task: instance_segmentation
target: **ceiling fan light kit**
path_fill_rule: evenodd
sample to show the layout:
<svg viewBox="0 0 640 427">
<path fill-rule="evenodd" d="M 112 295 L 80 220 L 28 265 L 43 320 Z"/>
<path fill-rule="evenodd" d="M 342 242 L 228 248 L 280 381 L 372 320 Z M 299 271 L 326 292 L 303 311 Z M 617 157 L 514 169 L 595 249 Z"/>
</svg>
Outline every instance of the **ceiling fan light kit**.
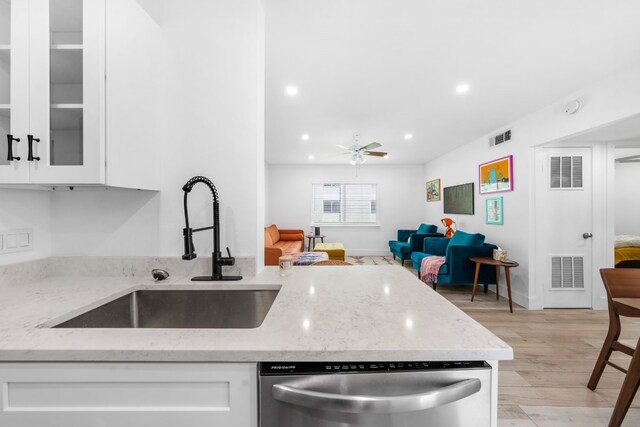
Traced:
<svg viewBox="0 0 640 427">
<path fill-rule="evenodd" d="M 364 146 L 358 144 L 359 135 L 357 133 L 354 137 L 354 143 L 352 146 L 348 147 L 341 145 L 337 145 L 337 147 L 347 151 L 343 154 L 349 154 L 351 157 L 349 162 L 351 165 L 358 166 L 366 162 L 366 156 L 378 157 L 387 158 L 388 156 L 387 152 L 375 151 L 370 151 L 372 150 L 381 147 L 381 143 L 373 142 Z"/>
<path fill-rule="evenodd" d="M 353 155 L 350 161 L 348 162 L 352 165 L 356 165 L 363 164 L 367 161 L 366 160 L 362 154 L 353 154 Z"/>
</svg>

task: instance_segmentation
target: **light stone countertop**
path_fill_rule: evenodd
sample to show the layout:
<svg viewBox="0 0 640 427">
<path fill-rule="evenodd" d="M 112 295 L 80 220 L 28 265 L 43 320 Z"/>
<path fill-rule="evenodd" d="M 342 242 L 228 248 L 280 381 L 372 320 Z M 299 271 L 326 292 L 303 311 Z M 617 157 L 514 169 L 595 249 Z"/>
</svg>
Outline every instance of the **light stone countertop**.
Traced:
<svg viewBox="0 0 640 427">
<path fill-rule="evenodd" d="M 138 361 L 157 362 L 180 361 L 243 362 L 268 361 L 370 361 L 507 360 L 513 358 L 512 348 L 400 266 L 363 266 L 341 267 L 325 266 L 320 267 L 295 267 L 287 277 L 280 277 L 277 267 L 268 267 L 256 277 L 238 282 L 191 282 L 185 276 L 157 283 L 151 279 L 108 277 L 50 277 L 30 283 L 0 285 L 0 361 Z M 53 329 L 49 327 L 135 290 L 152 289 L 240 289 L 281 288 L 261 327 L 253 329 Z"/>
</svg>

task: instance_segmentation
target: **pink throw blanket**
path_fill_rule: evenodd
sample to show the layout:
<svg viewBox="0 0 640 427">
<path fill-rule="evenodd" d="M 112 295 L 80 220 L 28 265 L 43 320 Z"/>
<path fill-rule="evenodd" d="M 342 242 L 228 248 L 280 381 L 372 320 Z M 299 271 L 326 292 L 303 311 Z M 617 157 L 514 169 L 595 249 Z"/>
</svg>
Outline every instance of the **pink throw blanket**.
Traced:
<svg viewBox="0 0 640 427">
<path fill-rule="evenodd" d="M 445 262 L 445 257 L 437 256 L 429 256 L 423 258 L 421 262 L 420 277 L 423 282 L 428 283 L 437 283 L 437 278 L 439 269 Z"/>
</svg>

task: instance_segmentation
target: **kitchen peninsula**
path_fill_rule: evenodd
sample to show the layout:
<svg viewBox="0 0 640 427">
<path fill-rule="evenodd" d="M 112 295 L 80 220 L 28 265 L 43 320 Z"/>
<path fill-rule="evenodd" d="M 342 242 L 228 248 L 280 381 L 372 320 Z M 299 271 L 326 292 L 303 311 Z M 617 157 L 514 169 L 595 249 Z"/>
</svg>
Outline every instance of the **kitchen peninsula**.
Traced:
<svg viewBox="0 0 640 427">
<path fill-rule="evenodd" d="M 161 283 L 149 278 L 97 277 L 49 277 L 26 283 L 3 284 L 0 288 L 0 377 L 4 402 L 9 402 L 0 413 L 0 420 L 17 420 L 13 425 L 20 426 L 46 419 L 50 425 L 73 425 L 68 420 L 79 420 L 95 411 L 113 422 L 143 425 L 155 413 L 160 426 L 187 419 L 187 425 L 256 425 L 256 362 L 330 362 L 486 361 L 492 366 L 491 387 L 492 425 L 496 425 L 498 361 L 513 359 L 512 349 L 500 339 L 399 266 L 354 267 L 296 267 L 284 278 L 275 267 L 267 268 L 255 277 L 234 283 L 195 284 L 186 277 L 171 277 Z M 258 328 L 236 329 L 118 328 L 51 328 L 76 316 L 137 290 L 241 290 L 264 289 L 279 291 L 262 324 Z M 82 394 L 83 386 L 98 391 L 99 403 Z M 127 386 L 133 387 L 137 392 L 128 394 Z M 248 415 L 239 415 L 248 409 Z"/>
</svg>

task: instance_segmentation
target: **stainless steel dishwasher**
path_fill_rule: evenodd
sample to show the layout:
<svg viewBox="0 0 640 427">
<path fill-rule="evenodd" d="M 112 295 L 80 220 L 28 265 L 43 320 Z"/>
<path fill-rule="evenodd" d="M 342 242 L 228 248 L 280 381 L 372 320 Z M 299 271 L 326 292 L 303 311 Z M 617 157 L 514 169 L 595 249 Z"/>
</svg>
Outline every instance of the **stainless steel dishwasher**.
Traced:
<svg viewBox="0 0 640 427">
<path fill-rule="evenodd" d="M 259 364 L 259 427 L 342 427 L 357 426 L 380 427 L 420 427 L 491 426 L 491 367 L 485 362 L 464 362 L 375 362 L 296 363 L 286 362 L 278 363 L 264 362 Z"/>
</svg>

